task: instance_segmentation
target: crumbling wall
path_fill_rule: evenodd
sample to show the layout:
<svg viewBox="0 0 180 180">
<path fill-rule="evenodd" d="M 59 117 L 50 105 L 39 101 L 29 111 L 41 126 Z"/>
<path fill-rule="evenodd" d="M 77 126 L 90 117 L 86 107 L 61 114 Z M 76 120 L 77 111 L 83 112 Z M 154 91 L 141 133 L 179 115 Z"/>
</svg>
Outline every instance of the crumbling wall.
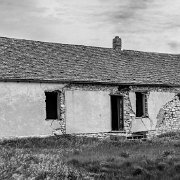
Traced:
<svg viewBox="0 0 180 180">
<path fill-rule="evenodd" d="M 105 119 L 100 123 L 105 123 L 107 128 L 101 129 L 106 130 L 111 131 L 111 124 L 110 95 L 119 95 L 123 96 L 124 100 L 123 106 L 124 110 L 124 130 L 130 133 L 135 123 L 139 131 L 144 124 L 151 130 L 151 121 L 155 125 L 152 127 L 160 133 L 166 131 L 177 130 L 179 129 L 180 109 L 180 103 L 177 95 L 176 94 L 180 92 L 180 88 L 138 86 L 122 87 L 110 85 L 77 84 L 33 83 L 18 83 L 0 82 L 0 119 L 1 123 L 0 130 L 0 137 L 5 136 L 20 136 L 43 135 L 52 134 L 52 131 L 58 131 L 64 133 L 75 133 L 67 130 L 67 120 L 68 122 L 67 114 L 69 114 L 67 104 L 68 104 L 66 94 L 67 91 L 82 91 L 84 95 L 91 94 L 88 98 L 92 103 L 89 104 L 92 110 L 92 118 L 94 112 L 94 119 L 99 119 Z M 58 96 L 59 119 L 55 120 L 46 120 L 46 114 L 45 91 L 58 91 L 59 97 Z M 136 118 L 136 99 L 135 92 L 138 91 L 148 91 L 148 112 L 149 114 L 148 118 Z M 98 110 L 104 113 L 103 108 L 104 108 L 108 111 L 102 116 L 101 112 L 97 118 L 97 114 Z M 95 96 L 93 97 L 93 93 L 99 97 L 99 101 L 97 104 Z M 70 126 L 74 127 L 74 124 L 69 121 Z M 79 99 L 79 105 L 84 101 Z M 86 119 L 86 113 L 84 113 L 83 118 Z M 91 124 L 95 126 L 97 123 Z M 94 100 L 91 101 L 91 96 Z M 100 102 L 102 97 L 102 103 Z M 79 128 L 84 128 L 80 126 Z M 101 130 L 100 128 L 96 130 Z"/>
<path fill-rule="evenodd" d="M 157 122 L 156 129 L 158 134 L 164 133 L 167 132 L 180 130 L 180 101 L 178 96 L 176 94 L 172 100 L 168 102 L 160 109 L 158 114 L 157 117 Z"/>
<path fill-rule="evenodd" d="M 177 92 L 180 92 L 179 88 L 162 87 L 140 86 L 131 86 L 127 89 L 128 88 L 120 88 L 117 86 L 94 85 L 84 84 L 79 85 L 75 84 L 70 84 L 64 88 L 64 93 L 66 90 L 77 91 L 77 90 L 84 91 L 105 91 L 107 92 L 107 96 L 106 98 L 110 100 L 109 95 L 122 95 L 124 98 L 124 129 L 126 132 L 137 131 L 151 130 L 155 130 L 158 118 L 157 117 L 159 111 L 162 107 L 165 104 L 173 98 Z M 136 115 L 136 101 L 135 92 L 137 92 L 138 91 L 147 92 L 148 106 L 148 117 L 144 118 L 137 118 Z M 66 132 L 65 126 L 66 120 L 66 112 L 64 115 L 64 121 L 63 132 Z M 111 116 L 107 121 L 109 121 L 105 123 L 111 123 Z M 66 111 L 66 103 L 62 106 L 65 106 L 64 108 L 64 112 Z M 176 119 L 171 119 L 171 121 L 173 120 L 174 121 Z"/>
<path fill-rule="evenodd" d="M 118 92 L 118 93 L 122 95 L 123 95 L 124 99 L 124 108 L 123 106 L 124 110 L 124 129 L 126 132 L 130 132 L 131 131 L 132 123 L 132 118 L 133 120 L 132 114 L 135 114 L 132 108 L 132 105 L 129 94 L 130 93 L 129 91 L 125 89 L 124 91 L 123 89 Z"/>
<path fill-rule="evenodd" d="M 64 135 L 66 132 L 66 124 L 65 111 L 66 113 L 65 108 L 65 95 L 64 88 L 62 88 L 59 95 L 60 96 L 59 99 L 60 103 L 59 101 L 60 112 L 59 110 L 60 114 L 59 125 L 59 127 L 55 129 L 55 131 L 60 130 Z"/>
<path fill-rule="evenodd" d="M 158 116 L 160 110 L 165 104 L 172 100 L 177 93 L 180 92 L 180 88 L 166 87 L 138 86 L 131 86 L 130 89 L 129 93 L 129 97 L 131 105 L 128 107 L 133 109 L 132 110 L 130 115 L 131 121 L 130 119 L 131 125 L 131 131 L 139 131 L 156 130 L 157 128 L 157 122 L 159 118 L 159 114 Z M 145 117 L 139 118 L 136 117 L 136 101 L 135 92 L 137 92 L 138 91 L 143 92 L 147 92 L 148 112 L 148 116 L 146 119 Z M 171 121 L 171 124 L 178 124 L 177 119 L 171 118 L 168 120 Z M 163 125 L 162 126 L 160 129 L 166 129 L 166 127 L 167 126 Z M 176 112 L 178 111 L 177 108 L 179 107 L 176 107 Z M 171 111 L 169 108 L 167 111 Z M 161 114 L 162 114 L 162 110 L 161 109 Z M 160 130 L 159 131 L 160 134 Z"/>
</svg>

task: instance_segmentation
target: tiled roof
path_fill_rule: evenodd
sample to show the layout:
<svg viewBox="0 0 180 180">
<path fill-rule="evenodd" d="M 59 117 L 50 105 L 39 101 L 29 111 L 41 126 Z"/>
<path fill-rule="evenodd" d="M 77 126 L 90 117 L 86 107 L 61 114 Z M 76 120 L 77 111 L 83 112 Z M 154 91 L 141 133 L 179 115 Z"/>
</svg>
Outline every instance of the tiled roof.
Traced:
<svg viewBox="0 0 180 180">
<path fill-rule="evenodd" d="M 157 84 L 166 85 L 180 85 L 180 55 L 144 52 L 128 50 L 117 51 L 110 48 L 95 47 L 79 45 L 74 45 L 26 40 L 7 38 L 2 37 L 0 40 L 0 80 L 24 80 L 61 82 L 89 82 L 96 83 L 119 84 L 150 84 L 159 85 Z"/>
</svg>

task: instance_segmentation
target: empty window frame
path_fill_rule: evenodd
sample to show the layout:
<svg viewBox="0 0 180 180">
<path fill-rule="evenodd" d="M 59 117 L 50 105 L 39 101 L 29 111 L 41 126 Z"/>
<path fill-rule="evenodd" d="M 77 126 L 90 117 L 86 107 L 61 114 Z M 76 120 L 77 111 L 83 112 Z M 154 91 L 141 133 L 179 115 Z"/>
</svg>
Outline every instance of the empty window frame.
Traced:
<svg viewBox="0 0 180 180">
<path fill-rule="evenodd" d="M 148 113 L 147 98 L 147 93 L 145 92 L 136 92 L 136 117 L 148 117 Z"/>
<path fill-rule="evenodd" d="M 59 95 L 58 97 L 58 92 L 54 91 L 55 92 L 45 92 L 46 100 L 46 119 L 59 119 L 58 116 L 59 113 L 57 112 L 59 111 L 58 104 L 58 99 Z"/>
<path fill-rule="evenodd" d="M 180 93 L 177 94 L 177 95 L 180 101 Z"/>
</svg>

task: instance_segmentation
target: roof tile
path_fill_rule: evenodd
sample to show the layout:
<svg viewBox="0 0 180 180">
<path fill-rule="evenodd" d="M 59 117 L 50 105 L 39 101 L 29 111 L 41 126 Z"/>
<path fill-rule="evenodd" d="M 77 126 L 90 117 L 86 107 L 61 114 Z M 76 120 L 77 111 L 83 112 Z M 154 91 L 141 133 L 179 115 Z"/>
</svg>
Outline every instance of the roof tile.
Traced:
<svg viewBox="0 0 180 180">
<path fill-rule="evenodd" d="M 46 80 L 51 81 L 68 81 L 83 82 L 127 84 L 153 84 L 180 85 L 180 55 L 174 54 L 144 52 L 129 50 L 116 51 L 111 48 L 94 47 L 90 46 L 77 45 L 43 42 L 37 41 L 16 39 L 1 37 L 0 40 L 0 79 L 3 80 L 21 79 L 26 80 L 38 80 L 42 81 Z"/>
</svg>

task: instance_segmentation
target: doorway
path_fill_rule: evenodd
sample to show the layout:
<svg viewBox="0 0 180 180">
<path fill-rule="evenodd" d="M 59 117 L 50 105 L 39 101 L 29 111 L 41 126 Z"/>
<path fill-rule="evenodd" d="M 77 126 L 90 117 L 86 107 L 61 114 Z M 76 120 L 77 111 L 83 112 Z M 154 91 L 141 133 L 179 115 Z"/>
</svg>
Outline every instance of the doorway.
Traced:
<svg viewBox="0 0 180 180">
<path fill-rule="evenodd" d="M 111 111 L 112 127 L 112 131 L 118 131 L 123 130 L 124 126 L 123 113 L 123 96 L 112 95 L 111 98 Z"/>
</svg>

